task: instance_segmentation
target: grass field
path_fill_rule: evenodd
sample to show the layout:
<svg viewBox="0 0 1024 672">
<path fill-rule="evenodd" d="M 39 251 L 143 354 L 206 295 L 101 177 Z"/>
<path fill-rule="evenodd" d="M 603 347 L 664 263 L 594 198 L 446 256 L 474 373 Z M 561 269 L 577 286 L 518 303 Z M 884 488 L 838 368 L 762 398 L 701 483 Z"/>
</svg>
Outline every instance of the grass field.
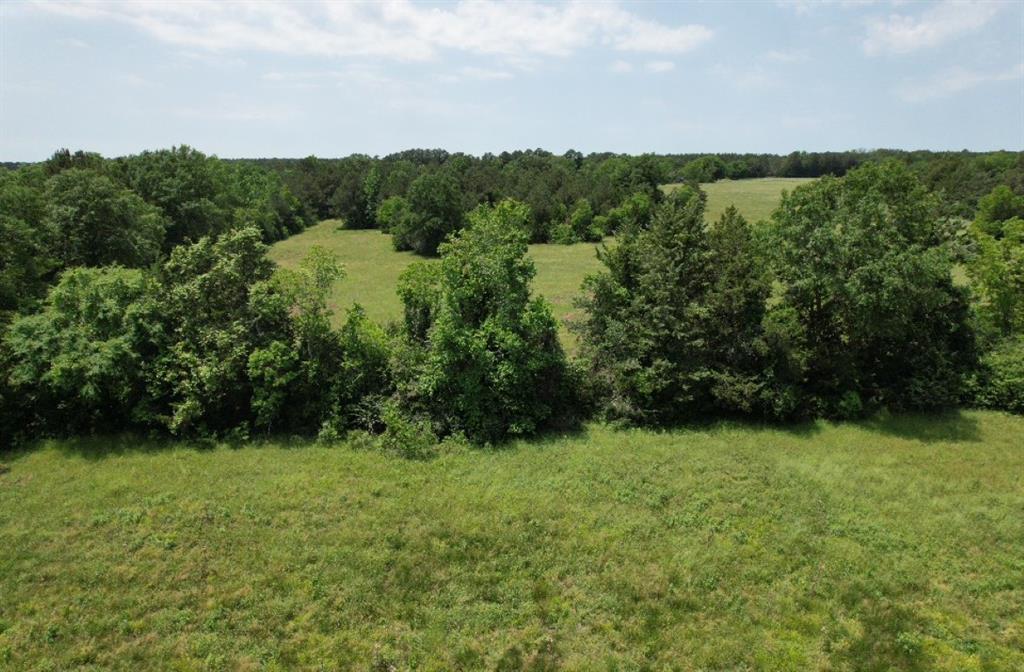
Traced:
<svg viewBox="0 0 1024 672">
<path fill-rule="evenodd" d="M 783 430 L 723 425 L 661 433 L 590 427 L 583 433 L 488 450 L 451 447 L 429 462 L 406 461 L 349 445 L 274 444 L 201 448 L 118 439 L 47 443 L 34 451 L 6 456 L 0 479 L 0 668 L 16 670 L 477 669 L 678 670 L 1024 670 L 1024 418 L 967 411 L 942 418 L 901 417 L 860 424 L 813 424 Z"/>
<path fill-rule="evenodd" d="M 717 220 L 729 205 L 735 205 L 738 211 L 751 222 L 757 222 L 767 218 L 779 203 L 782 190 L 790 191 L 797 186 L 810 182 L 813 178 L 757 178 L 759 179 L 726 180 L 700 185 L 708 196 L 706 218 L 710 221 Z M 671 184 L 662 188 L 670 190 L 679 185 Z"/>
<path fill-rule="evenodd" d="M 394 252 L 390 237 L 375 230 L 348 231 L 338 229 L 338 220 L 327 220 L 298 235 L 275 244 L 270 251 L 270 257 L 285 267 L 294 265 L 316 244 L 334 251 L 346 268 L 347 276 L 337 284 L 330 299 L 336 324 L 343 321 L 345 311 L 354 303 L 360 303 L 371 318 L 381 322 L 401 319 L 401 304 L 395 292 L 398 277 L 410 263 L 423 259 L 408 252 Z M 575 349 L 575 340 L 562 321 L 571 315 L 573 299 L 578 293 L 583 277 L 602 268 L 596 257 L 596 245 L 584 243 L 569 246 L 557 245 L 531 245 L 530 252 L 538 268 L 533 291 L 549 300 L 560 323 L 562 343 L 571 351 Z M 703 186 L 708 194 L 708 218 L 716 218 L 732 203 L 753 222 L 763 218 L 777 205 L 781 191 L 807 181 L 799 178 L 766 178 L 757 180 L 723 181 Z"/>
<path fill-rule="evenodd" d="M 336 324 L 344 320 L 346 310 L 354 303 L 362 304 L 369 316 L 379 322 L 401 319 L 402 307 L 395 290 L 399 276 L 410 263 L 425 260 L 409 252 L 394 252 L 390 237 L 375 230 L 340 230 L 338 220 L 327 220 L 298 235 L 276 244 L 271 248 L 270 257 L 283 266 L 288 267 L 298 263 L 314 244 L 333 250 L 346 269 L 346 277 L 336 284 L 329 301 Z M 573 310 L 573 298 L 578 294 L 582 278 L 602 267 L 596 256 L 596 244 L 581 243 L 573 245 L 531 245 L 530 254 L 536 263 L 537 275 L 533 284 L 534 293 L 545 297 L 552 305 L 554 315 L 559 321 L 562 341 L 571 351 L 576 342 L 563 322 Z"/>
</svg>

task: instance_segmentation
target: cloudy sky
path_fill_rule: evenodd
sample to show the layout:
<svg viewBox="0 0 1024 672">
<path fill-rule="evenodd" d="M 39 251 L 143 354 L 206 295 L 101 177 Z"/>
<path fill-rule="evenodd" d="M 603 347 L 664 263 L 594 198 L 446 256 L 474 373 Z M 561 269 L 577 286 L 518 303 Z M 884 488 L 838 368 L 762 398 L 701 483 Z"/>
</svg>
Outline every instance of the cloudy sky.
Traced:
<svg viewBox="0 0 1024 672">
<path fill-rule="evenodd" d="M 0 5 L 0 160 L 40 160 L 61 146 L 115 155 L 185 143 L 224 157 L 384 154 L 408 147 L 439 147 L 476 153 L 540 146 L 553 151 L 694 152 L 819 150 L 885 147 L 941 149 L 1024 149 L 1024 2 L 665 2 L 661 3 L 535 2 L 372 3 L 312 2 L 6 2 Z"/>
</svg>

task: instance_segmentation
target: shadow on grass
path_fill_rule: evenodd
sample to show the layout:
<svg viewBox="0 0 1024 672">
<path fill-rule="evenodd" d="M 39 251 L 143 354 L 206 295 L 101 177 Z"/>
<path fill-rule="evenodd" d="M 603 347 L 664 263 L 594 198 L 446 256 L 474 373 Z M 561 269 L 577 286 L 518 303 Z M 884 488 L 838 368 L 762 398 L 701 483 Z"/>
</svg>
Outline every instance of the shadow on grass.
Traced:
<svg viewBox="0 0 1024 672">
<path fill-rule="evenodd" d="M 0 454 L 0 463 L 12 463 L 39 450 L 55 449 L 64 455 L 97 461 L 120 456 L 158 453 L 181 448 L 202 451 L 225 447 L 231 449 L 272 444 L 276 447 L 292 448 L 313 444 L 315 440 L 288 436 L 258 437 L 246 440 L 220 439 L 186 439 L 170 437 L 155 437 L 137 434 L 124 433 L 108 435 L 89 435 L 55 438 L 43 438 L 25 443 Z"/>
<path fill-rule="evenodd" d="M 977 442 L 982 440 L 978 419 L 963 414 L 960 410 L 952 410 L 947 412 L 931 414 L 897 414 L 881 413 L 871 418 L 851 424 L 867 430 L 892 437 L 929 443 L 945 442 L 950 443 Z"/>
</svg>

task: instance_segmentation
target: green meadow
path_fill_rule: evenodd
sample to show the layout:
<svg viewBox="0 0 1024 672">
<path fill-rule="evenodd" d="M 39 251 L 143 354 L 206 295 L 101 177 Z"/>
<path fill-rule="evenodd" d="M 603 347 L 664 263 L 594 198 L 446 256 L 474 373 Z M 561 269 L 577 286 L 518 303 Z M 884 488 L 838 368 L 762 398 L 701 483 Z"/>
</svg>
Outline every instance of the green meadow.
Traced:
<svg viewBox="0 0 1024 672">
<path fill-rule="evenodd" d="M 380 322 L 401 319 L 401 304 L 395 291 L 399 275 L 409 264 L 424 259 L 409 252 L 394 252 L 389 236 L 376 230 L 343 230 L 338 220 L 326 220 L 300 234 L 277 243 L 271 248 L 270 257 L 284 267 L 295 266 L 315 244 L 333 251 L 346 270 L 346 276 L 336 284 L 330 299 L 336 324 L 344 320 L 345 311 L 355 303 L 361 304 L 370 317 Z M 541 244 L 530 246 L 530 254 L 536 264 L 537 274 L 533 285 L 535 293 L 545 297 L 552 305 L 554 314 L 561 326 L 562 341 L 570 351 L 575 350 L 575 340 L 565 326 L 564 320 L 573 316 L 573 299 L 579 292 L 581 282 L 586 275 L 600 270 L 601 265 L 596 256 L 596 244 L 580 243 L 572 245 Z M 730 205 L 735 205 L 744 216 L 754 222 L 766 218 L 779 202 L 782 190 L 810 181 L 802 178 L 764 178 L 733 181 L 722 181 L 701 186 L 708 195 L 708 219 L 716 219 Z"/>
<path fill-rule="evenodd" d="M 1024 657 L 1024 419 L 986 411 L 937 417 L 908 416 L 837 425 L 823 422 L 777 429 L 724 423 L 665 432 L 615 430 L 595 424 L 580 432 L 485 450 L 445 443 L 432 461 L 410 461 L 369 450 L 359 440 L 333 445 L 287 442 L 194 446 L 119 438 L 51 442 L 5 458 L 0 492 L 0 669 L 21 670 L 459 670 L 1022 670 Z"/>
</svg>

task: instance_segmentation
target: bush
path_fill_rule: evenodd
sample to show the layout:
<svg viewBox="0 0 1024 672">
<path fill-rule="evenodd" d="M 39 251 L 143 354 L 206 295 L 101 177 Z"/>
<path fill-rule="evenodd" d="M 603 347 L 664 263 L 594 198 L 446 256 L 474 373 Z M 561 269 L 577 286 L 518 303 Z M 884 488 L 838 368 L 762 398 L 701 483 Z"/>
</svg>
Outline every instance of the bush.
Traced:
<svg viewBox="0 0 1024 672">
<path fill-rule="evenodd" d="M 973 378 L 966 396 L 969 401 L 980 407 L 1007 411 L 1024 415 L 1024 336 L 1018 336 L 1002 342 L 982 357 L 978 372 Z"/>
<path fill-rule="evenodd" d="M 406 218 L 411 216 L 409 205 L 407 200 L 400 196 L 393 196 L 384 200 L 377 209 L 376 214 L 376 223 L 378 228 L 384 233 L 388 233 L 394 230 L 399 230 L 409 225 L 404 223 Z"/>
<path fill-rule="evenodd" d="M 152 282 L 139 271 L 117 267 L 98 269 L 78 268 L 65 272 L 57 285 L 50 290 L 43 310 L 37 314 L 16 319 L 5 334 L 3 346 L 7 361 L 5 397 L 28 410 L 43 431 L 59 433 L 94 431 L 100 429 L 115 431 L 133 424 L 144 395 L 144 358 L 154 325 L 143 300 L 152 290 Z"/>
<path fill-rule="evenodd" d="M 565 358 L 557 339 L 557 327 L 548 305 L 539 299 L 531 299 L 529 283 L 536 271 L 527 254 L 527 233 L 501 207 L 476 210 L 468 227 L 441 248 L 441 260 L 435 282 L 425 269 L 406 276 L 402 292 L 410 322 L 405 325 L 409 337 L 426 339 L 420 346 L 413 343 L 404 347 L 422 351 L 422 357 L 410 351 L 403 358 L 399 398 L 410 413 L 417 408 L 430 415 L 441 434 L 463 432 L 471 441 L 486 442 L 534 432 L 557 415 L 564 384 Z"/>
</svg>

